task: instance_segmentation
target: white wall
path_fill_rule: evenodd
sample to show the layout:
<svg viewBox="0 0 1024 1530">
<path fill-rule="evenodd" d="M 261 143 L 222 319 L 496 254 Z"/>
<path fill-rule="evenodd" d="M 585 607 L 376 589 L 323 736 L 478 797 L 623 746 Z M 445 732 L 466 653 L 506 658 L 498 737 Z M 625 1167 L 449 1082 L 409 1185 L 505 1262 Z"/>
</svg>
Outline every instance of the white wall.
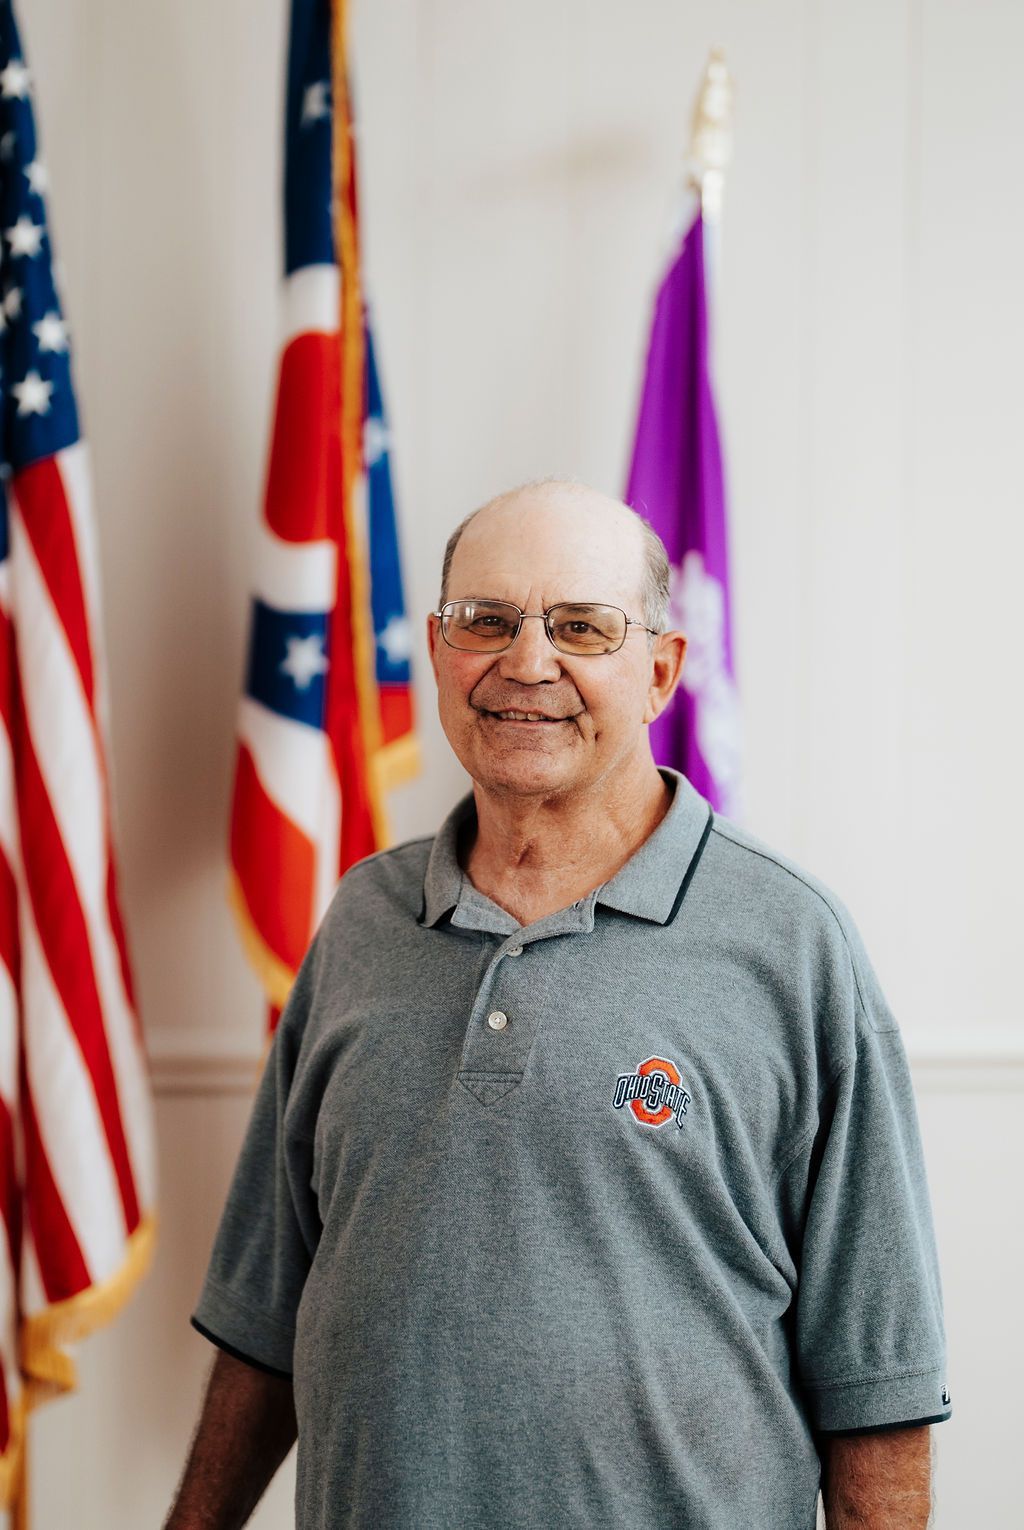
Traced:
<svg viewBox="0 0 1024 1530">
<path fill-rule="evenodd" d="M 528 475 L 568 472 L 614 492 L 623 481 L 651 293 L 680 169 L 693 93 L 710 44 L 724 43 L 737 83 L 736 146 L 723 234 L 717 366 L 727 447 L 751 827 L 832 882 L 856 915 L 914 1051 L 946 1285 L 956 1419 L 940 1431 L 940 1528 L 1011 1524 L 1019 1511 L 1012 1438 L 1024 1345 L 1011 1303 L 1024 1246 L 1014 1165 L 1021 1164 L 1024 1031 L 1016 968 L 1021 837 L 1018 577 L 1024 551 L 1021 455 L 1024 227 L 1017 182 L 1024 10 L 1006 0 L 690 0 L 522 0 L 368 0 L 356 10 L 367 260 L 394 429 L 411 608 L 431 608 L 443 541 L 455 520 L 482 497 Z M 276 349 L 277 195 L 284 0 L 21 0 L 21 17 L 35 77 L 83 411 L 95 459 L 125 904 L 159 1093 L 164 1233 L 156 1271 L 121 1321 L 82 1349 L 82 1392 L 39 1416 L 32 1431 L 36 1527 L 157 1524 L 183 1453 L 207 1348 L 185 1326 L 242 1128 L 261 1007 L 223 906 L 225 826 L 245 629 L 250 537 L 260 496 Z M 461 785 L 432 713 L 422 650 L 419 666 L 426 772 L 393 803 L 400 835 L 432 828 Z M 289 1523 L 287 1469 L 255 1521 L 268 1528 Z"/>
</svg>

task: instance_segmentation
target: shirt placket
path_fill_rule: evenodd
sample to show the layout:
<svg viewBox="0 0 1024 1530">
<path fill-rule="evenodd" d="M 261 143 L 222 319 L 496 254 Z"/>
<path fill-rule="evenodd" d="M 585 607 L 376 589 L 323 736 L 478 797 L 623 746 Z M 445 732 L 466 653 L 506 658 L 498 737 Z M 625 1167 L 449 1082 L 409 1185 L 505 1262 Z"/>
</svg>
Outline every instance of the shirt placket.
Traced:
<svg viewBox="0 0 1024 1530">
<path fill-rule="evenodd" d="M 466 1029 L 459 1070 L 459 1082 L 483 1105 L 490 1105 L 510 1094 L 520 1085 L 546 1009 L 554 972 L 551 944 L 554 937 L 585 932 L 593 928 L 593 897 L 542 921 L 509 934 L 495 950 L 483 972 Z"/>
</svg>

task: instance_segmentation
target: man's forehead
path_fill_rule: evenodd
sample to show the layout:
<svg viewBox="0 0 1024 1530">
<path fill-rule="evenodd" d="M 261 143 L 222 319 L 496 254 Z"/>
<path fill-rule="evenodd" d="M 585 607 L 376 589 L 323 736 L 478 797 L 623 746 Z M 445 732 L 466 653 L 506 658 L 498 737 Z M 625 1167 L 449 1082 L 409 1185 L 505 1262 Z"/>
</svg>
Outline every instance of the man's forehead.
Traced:
<svg viewBox="0 0 1024 1530">
<path fill-rule="evenodd" d="M 643 553 L 639 522 L 623 505 L 595 491 L 575 487 L 559 492 L 543 489 L 507 496 L 483 508 L 467 526 L 456 548 L 450 572 L 450 596 L 476 594 L 515 598 L 512 591 L 538 590 L 548 599 L 634 599 L 642 577 Z"/>
</svg>

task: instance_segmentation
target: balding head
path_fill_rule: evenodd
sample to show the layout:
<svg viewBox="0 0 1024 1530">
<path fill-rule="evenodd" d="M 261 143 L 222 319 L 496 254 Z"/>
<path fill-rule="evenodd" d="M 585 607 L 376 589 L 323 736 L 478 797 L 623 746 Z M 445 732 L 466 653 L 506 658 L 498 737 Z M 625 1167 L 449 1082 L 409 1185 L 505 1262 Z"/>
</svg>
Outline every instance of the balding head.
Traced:
<svg viewBox="0 0 1024 1530">
<path fill-rule="evenodd" d="M 652 756 L 646 726 L 666 708 L 678 682 L 687 646 L 683 633 L 666 632 L 644 639 L 643 626 L 663 628 L 667 580 L 664 550 L 638 516 L 621 503 L 580 484 L 548 481 L 511 490 L 486 504 L 465 521 L 448 545 L 442 602 L 506 602 L 525 614 L 506 646 L 473 648 L 452 641 L 438 612 L 428 620 L 428 642 L 438 690 L 439 713 L 447 738 L 480 792 L 509 799 L 587 797 L 602 814 L 614 797 L 623 811 L 646 793 L 664 794 Z M 566 652 L 538 618 L 556 606 L 615 606 L 629 621 L 621 644 L 608 651 Z"/>
<path fill-rule="evenodd" d="M 501 522 L 511 519 L 529 534 L 531 521 L 536 533 L 547 539 L 564 535 L 568 547 L 583 534 L 588 540 L 597 538 L 619 548 L 626 566 L 635 562 L 637 611 L 628 613 L 638 615 L 646 626 L 658 632 L 665 628 L 669 595 L 669 568 L 664 546 L 648 522 L 625 504 L 577 482 L 546 478 L 524 484 L 500 494 L 468 515 L 448 539 L 443 562 L 440 605 L 451 597 L 453 568 L 460 543 L 467 538 L 464 552 L 470 552 L 472 544 L 482 545 Z M 483 594 L 488 592 L 468 589 L 458 595 Z M 588 598 L 601 599 L 596 590 Z"/>
</svg>

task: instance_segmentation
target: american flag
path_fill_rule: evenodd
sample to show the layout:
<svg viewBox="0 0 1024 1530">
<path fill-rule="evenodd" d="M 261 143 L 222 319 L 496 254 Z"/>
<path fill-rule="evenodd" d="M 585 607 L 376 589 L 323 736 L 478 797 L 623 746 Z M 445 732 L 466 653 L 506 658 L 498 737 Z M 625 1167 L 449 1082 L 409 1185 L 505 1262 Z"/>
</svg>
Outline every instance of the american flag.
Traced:
<svg viewBox="0 0 1024 1530">
<path fill-rule="evenodd" d="M 113 1314 L 149 1261 L 154 1233 L 154 1156 L 148 1080 L 116 890 L 105 757 L 106 701 L 97 614 L 97 573 L 88 464 L 72 389 L 68 335 L 55 285 L 45 203 L 48 179 L 39 154 L 27 70 L 10 1 L 0 0 L 0 393 L 3 427 L 0 515 L 0 1191 L 4 1231 L 0 1236 L 0 1504 L 17 1498 L 26 1413 L 35 1403 L 74 1384 L 74 1365 L 62 1348 Z"/>
<path fill-rule="evenodd" d="M 259 532 L 245 689 L 241 704 L 230 840 L 232 899 L 249 953 L 275 1011 L 283 1002 L 342 871 L 386 841 L 382 794 L 418 768 L 411 704 L 409 630 L 403 597 L 385 415 L 360 276 L 354 149 L 346 66 L 344 5 L 325 0 L 292 0 L 286 103 L 284 333 L 263 514 Z"/>
</svg>

